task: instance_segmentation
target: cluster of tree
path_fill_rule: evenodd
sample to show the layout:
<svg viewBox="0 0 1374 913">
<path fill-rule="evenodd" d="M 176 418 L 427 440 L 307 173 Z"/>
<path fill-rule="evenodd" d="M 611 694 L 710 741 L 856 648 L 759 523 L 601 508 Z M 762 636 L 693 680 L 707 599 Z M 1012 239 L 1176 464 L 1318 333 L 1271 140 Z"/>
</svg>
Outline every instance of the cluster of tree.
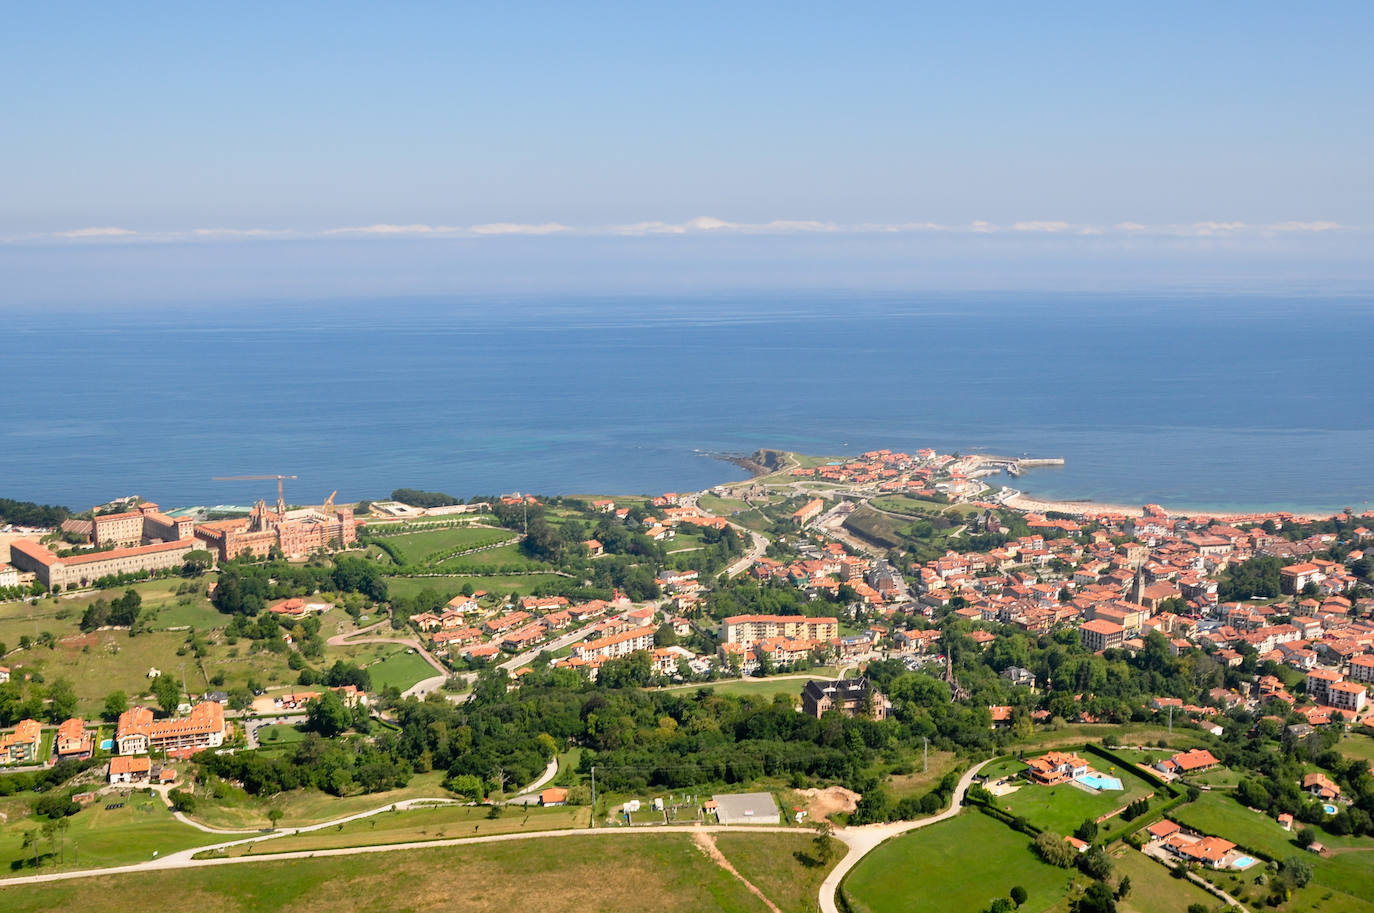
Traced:
<svg viewBox="0 0 1374 913">
<path fill-rule="evenodd" d="M 1255 557 L 1230 567 L 1218 583 L 1218 598 L 1224 602 L 1277 597 L 1281 592 L 1281 569 L 1286 562 L 1276 557 Z"/>
<path fill-rule="evenodd" d="M 1127 822 L 1135 819 L 1148 812 L 1150 805 L 1149 798 L 1142 797 L 1130 803 L 1121 813 L 1120 817 Z"/>
<path fill-rule="evenodd" d="M 75 715 L 77 700 L 73 684 L 65 678 L 59 678 L 45 684 L 38 675 L 27 683 L 13 679 L 0 685 L 0 726 L 10 726 L 24 719 L 34 719 L 55 723 L 59 723 Z"/>
<path fill-rule="evenodd" d="M 332 565 L 318 564 L 299 566 L 283 561 L 254 564 L 227 562 L 222 566 L 212 602 L 222 613 L 255 616 L 263 611 L 269 601 L 307 595 L 322 591 L 357 593 L 376 601 L 386 600 L 387 593 L 386 582 L 376 564 L 356 556 L 340 556 Z"/>
<path fill-rule="evenodd" d="M 71 511 L 66 507 L 54 505 L 42 505 L 32 502 L 15 500 L 7 498 L 0 498 L 0 525 L 12 524 L 18 526 L 46 528 L 56 527 L 72 516 Z"/>
<path fill-rule="evenodd" d="M 123 595 L 107 603 L 104 598 L 98 598 L 86 608 L 79 623 L 80 629 L 84 632 L 90 632 L 106 626 L 127 627 L 132 630 L 138 620 L 142 602 L 140 594 L 136 590 L 128 589 Z"/>
<path fill-rule="evenodd" d="M 81 760 L 66 759 L 57 761 L 53 766 L 37 770 L 11 773 L 0 775 L 0 798 L 31 791 L 42 794 L 61 786 L 82 772 L 105 763 L 93 759 Z"/>
<path fill-rule="evenodd" d="M 462 499 L 440 492 L 435 492 L 406 488 L 398 488 L 391 493 L 391 499 L 416 507 L 427 508 L 457 505 L 464 503 Z"/>
<path fill-rule="evenodd" d="M 267 795 L 299 788 L 312 787 L 336 796 L 376 792 L 406 786 L 414 770 L 400 755 L 395 735 L 384 732 L 373 740 L 360 737 L 326 739 L 313 732 L 289 751 L 242 751 L 231 754 L 201 753 L 194 758 L 204 770 L 220 778 L 238 783 L 251 795 Z"/>
</svg>

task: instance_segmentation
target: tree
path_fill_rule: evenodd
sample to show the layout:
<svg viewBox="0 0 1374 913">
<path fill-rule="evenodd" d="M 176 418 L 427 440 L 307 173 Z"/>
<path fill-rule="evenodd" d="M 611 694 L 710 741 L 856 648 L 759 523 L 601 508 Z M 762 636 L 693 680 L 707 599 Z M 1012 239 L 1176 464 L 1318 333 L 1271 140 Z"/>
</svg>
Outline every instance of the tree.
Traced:
<svg viewBox="0 0 1374 913">
<path fill-rule="evenodd" d="M 279 807 L 273 807 L 268 812 L 268 817 L 271 823 L 272 830 L 275 830 L 284 813 Z"/>
<path fill-rule="evenodd" d="M 1100 881 L 1094 881 L 1087 889 L 1084 894 L 1074 905 L 1075 913 L 1116 913 L 1116 902 L 1110 887 Z"/>
<path fill-rule="evenodd" d="M 325 690 L 318 699 L 311 700 L 308 705 L 308 713 L 307 728 L 327 738 L 335 736 L 346 730 L 351 722 L 351 715 L 338 694 L 331 690 Z"/>
<path fill-rule="evenodd" d="M 1009 894 L 1010 898 L 1018 908 L 1024 904 L 1028 898 L 1028 894 L 1025 888 L 1020 885 L 1016 885 L 1010 890 Z"/>
<path fill-rule="evenodd" d="M 1128 895 L 1131 889 L 1131 882 L 1129 876 L 1123 875 L 1118 883 L 1115 895 L 1117 899 L 1123 899 Z"/>
<path fill-rule="evenodd" d="M 1007 897 L 998 897 L 993 900 L 988 908 L 987 913 L 1009 913 L 1014 908 L 1012 903 Z"/>
<path fill-rule="evenodd" d="M 1074 832 L 1077 838 L 1090 843 L 1097 838 L 1099 828 L 1097 824 L 1093 819 L 1085 819 Z"/>
<path fill-rule="evenodd" d="M 129 704 L 126 692 L 117 689 L 106 696 L 102 713 L 102 719 L 113 722 L 118 719 L 120 715 L 129 709 Z"/>
<path fill-rule="evenodd" d="M 1101 846 L 1095 846 L 1080 855 L 1079 862 L 1081 870 L 1090 877 L 1100 882 L 1105 881 L 1110 877 L 1113 869 L 1112 860 Z"/>
<path fill-rule="evenodd" d="M 64 678 L 57 678 L 50 684 L 48 691 L 49 705 L 48 709 L 50 722 L 59 723 L 75 715 L 77 704 L 77 697 L 72 683 Z"/>
<path fill-rule="evenodd" d="M 208 550 L 200 549 L 195 549 L 188 552 L 184 557 L 182 572 L 184 576 L 193 577 L 201 575 L 213 565 L 213 556 Z"/>
<path fill-rule="evenodd" d="M 151 689 L 161 708 L 168 713 L 174 713 L 180 702 L 181 692 L 177 683 L 170 675 L 159 675 L 153 679 Z"/>
<path fill-rule="evenodd" d="M 1073 864 L 1077 857 L 1077 851 L 1069 844 L 1063 836 L 1050 831 L 1042 831 L 1035 839 L 1034 844 L 1037 851 L 1047 863 L 1063 868 L 1067 868 Z"/>
<path fill-rule="evenodd" d="M 1312 845 L 1316 840 L 1317 836 L 1315 831 L 1310 827 L 1306 826 L 1299 828 L 1295 836 L 1297 844 L 1300 848 L 1306 849 Z"/>
<path fill-rule="evenodd" d="M 830 862 L 834 854 L 834 849 L 832 839 L 833 829 L 828 821 L 822 820 L 814 825 L 816 833 L 813 839 L 813 855 L 819 865 L 824 866 Z"/>
<path fill-rule="evenodd" d="M 1313 875 L 1313 868 L 1310 862 L 1297 856 L 1288 856 L 1281 864 L 1281 870 L 1284 876 L 1297 887 L 1303 887 L 1309 883 Z"/>
</svg>

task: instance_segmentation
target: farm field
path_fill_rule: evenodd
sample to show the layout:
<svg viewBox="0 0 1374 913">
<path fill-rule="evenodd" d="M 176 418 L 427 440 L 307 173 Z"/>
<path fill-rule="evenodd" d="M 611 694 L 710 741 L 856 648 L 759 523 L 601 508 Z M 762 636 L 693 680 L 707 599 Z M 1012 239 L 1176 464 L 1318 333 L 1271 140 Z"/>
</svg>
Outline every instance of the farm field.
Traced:
<svg viewBox="0 0 1374 913">
<path fill-rule="evenodd" d="M 510 807 L 498 818 L 489 818 L 489 806 L 448 805 L 383 813 L 323 830 L 295 836 L 284 836 L 228 849 L 223 855 L 236 856 L 248 855 L 262 856 L 295 851 L 422 841 L 459 837 L 580 828 L 590 826 L 590 809 L 586 807 Z"/>
<path fill-rule="evenodd" d="M 405 909 L 417 913 L 475 913 L 544 909 L 575 913 L 622 909 L 625 898 L 634 897 L 634 906 L 663 913 L 696 913 L 713 909 L 728 913 L 767 913 L 767 905 L 696 847 L 688 835 L 594 836 L 574 836 L 400 852 L 381 857 L 317 858 L 102 877 L 0 890 L 0 907 L 12 913 L 42 913 L 55 908 L 79 908 L 85 913 L 124 913 L 132 895 L 177 898 L 178 906 L 202 913 L 246 913 L 267 910 L 295 913 L 325 909 L 338 913 Z M 800 868 L 788 857 L 780 862 Z"/>
<path fill-rule="evenodd" d="M 145 791 L 104 794 L 97 801 L 70 818 L 66 836 L 54 842 L 40 836 L 38 850 L 42 871 L 121 865 L 150 859 L 155 852 L 163 854 L 215 842 L 218 837 L 194 829 L 174 819 L 159 797 L 149 797 Z M 0 827 L 0 873 L 32 871 L 33 849 L 23 847 L 23 832 L 39 830 L 40 822 L 28 816 L 30 796 L 9 799 L 0 808 L 9 817 Z M 122 807 L 107 810 L 106 806 L 122 803 Z M 64 843 L 66 864 L 60 863 Z"/>
<path fill-rule="evenodd" d="M 1368 761 L 1374 764 L 1374 737 L 1357 733 L 1349 733 L 1336 746 L 1337 750 L 1348 757 L 1357 758 Z"/>
<path fill-rule="evenodd" d="M 861 860 L 840 885 L 854 913 L 940 913 L 985 910 L 994 897 L 1007 896 L 1013 886 L 1024 886 L 1029 896 L 1021 911 L 1037 913 L 1052 909 L 1063 898 L 1073 877 L 1070 870 L 1059 869 L 1042 862 L 1032 850 L 1030 838 L 983 814 L 967 810 L 955 818 L 889 840 Z"/>
</svg>

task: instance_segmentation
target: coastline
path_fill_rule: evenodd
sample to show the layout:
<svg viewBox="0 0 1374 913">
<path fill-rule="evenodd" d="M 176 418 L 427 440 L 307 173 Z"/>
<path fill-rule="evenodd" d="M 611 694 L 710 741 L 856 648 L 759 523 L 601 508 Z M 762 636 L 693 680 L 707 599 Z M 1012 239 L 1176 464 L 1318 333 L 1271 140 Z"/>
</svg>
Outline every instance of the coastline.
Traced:
<svg viewBox="0 0 1374 913">
<path fill-rule="evenodd" d="M 1039 513 L 1054 512 L 1080 516 L 1092 514 L 1115 514 L 1133 517 L 1144 516 L 1143 504 L 1134 506 L 1087 500 L 1070 500 L 1041 498 L 1023 491 L 1013 496 L 1001 499 L 1001 503 L 1016 510 Z M 1339 515 L 1340 511 L 1325 512 L 1317 511 L 1292 511 L 1273 509 L 1220 511 L 1216 510 L 1192 510 L 1185 508 L 1172 508 L 1162 504 L 1169 516 L 1217 520 L 1243 518 L 1261 518 L 1283 514 L 1304 521 L 1324 520 Z"/>
</svg>

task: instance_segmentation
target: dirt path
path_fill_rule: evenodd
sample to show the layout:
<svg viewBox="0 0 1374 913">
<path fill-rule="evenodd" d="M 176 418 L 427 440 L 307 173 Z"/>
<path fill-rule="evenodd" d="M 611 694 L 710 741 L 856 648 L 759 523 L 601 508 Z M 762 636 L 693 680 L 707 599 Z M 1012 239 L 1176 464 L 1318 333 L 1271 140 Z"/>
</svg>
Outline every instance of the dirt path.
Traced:
<svg viewBox="0 0 1374 913">
<path fill-rule="evenodd" d="M 717 847 L 714 836 L 709 833 L 696 832 L 692 836 L 693 843 L 718 865 L 742 883 L 749 891 L 755 895 L 774 913 L 783 913 L 759 888 L 742 876 L 739 872 Z"/>
</svg>

